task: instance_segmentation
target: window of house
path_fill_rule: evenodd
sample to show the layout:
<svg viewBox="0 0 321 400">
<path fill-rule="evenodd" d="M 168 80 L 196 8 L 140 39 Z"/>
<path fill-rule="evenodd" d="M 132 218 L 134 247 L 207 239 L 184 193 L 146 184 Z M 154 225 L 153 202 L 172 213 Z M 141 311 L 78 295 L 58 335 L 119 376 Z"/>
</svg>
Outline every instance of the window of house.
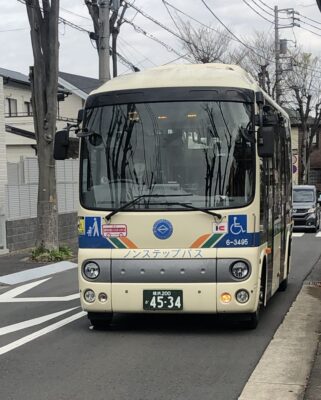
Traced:
<svg viewBox="0 0 321 400">
<path fill-rule="evenodd" d="M 30 116 L 31 114 L 32 116 L 32 107 L 30 102 L 24 102 L 24 115 Z"/>
<path fill-rule="evenodd" d="M 17 116 L 17 100 L 12 98 L 6 98 L 5 101 L 5 115 L 10 117 L 15 116 Z"/>
</svg>

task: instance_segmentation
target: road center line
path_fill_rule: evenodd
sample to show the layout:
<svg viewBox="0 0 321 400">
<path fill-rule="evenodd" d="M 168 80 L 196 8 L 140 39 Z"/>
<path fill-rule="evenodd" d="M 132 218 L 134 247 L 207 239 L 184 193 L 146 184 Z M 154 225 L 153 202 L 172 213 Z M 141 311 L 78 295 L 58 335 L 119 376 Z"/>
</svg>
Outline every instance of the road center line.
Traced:
<svg viewBox="0 0 321 400">
<path fill-rule="evenodd" d="M 10 333 L 25 329 L 36 325 L 42 324 L 42 323 L 55 318 L 62 315 L 79 308 L 80 307 L 74 307 L 68 309 L 53 313 L 40 317 L 35 318 L 18 323 L 10 325 L 0 328 L 0 336 Z"/>
<path fill-rule="evenodd" d="M 46 334 L 58 329 L 63 326 L 68 324 L 86 315 L 87 313 L 83 311 L 80 312 L 75 314 L 58 322 L 48 326 L 47 327 L 26 336 L 11 343 L 0 348 L 0 355 L 4 354 L 13 350 L 19 347 L 40 337 Z"/>
</svg>

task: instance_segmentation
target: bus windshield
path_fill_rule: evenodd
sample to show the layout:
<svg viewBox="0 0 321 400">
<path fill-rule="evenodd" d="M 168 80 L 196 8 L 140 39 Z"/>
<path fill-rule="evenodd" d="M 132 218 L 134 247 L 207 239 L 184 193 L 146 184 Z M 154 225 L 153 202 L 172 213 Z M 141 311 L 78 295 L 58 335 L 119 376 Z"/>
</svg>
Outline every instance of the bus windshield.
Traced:
<svg viewBox="0 0 321 400">
<path fill-rule="evenodd" d="M 109 210 L 118 208 L 139 196 L 146 195 L 143 201 L 134 203 L 130 209 L 146 209 L 157 210 L 180 209 L 179 202 L 206 209 L 245 207 L 252 199 L 254 194 L 255 172 L 255 144 L 252 123 L 252 105 L 248 103 L 211 101 L 178 101 L 180 102 L 136 103 L 87 108 L 84 127 L 88 135 L 82 139 L 81 156 L 81 204 L 88 209 L 96 209 Z"/>
<path fill-rule="evenodd" d="M 293 203 L 299 203 L 310 202 L 310 203 L 315 201 L 314 194 L 314 190 L 312 189 L 295 189 L 297 188 L 293 189 Z"/>
</svg>

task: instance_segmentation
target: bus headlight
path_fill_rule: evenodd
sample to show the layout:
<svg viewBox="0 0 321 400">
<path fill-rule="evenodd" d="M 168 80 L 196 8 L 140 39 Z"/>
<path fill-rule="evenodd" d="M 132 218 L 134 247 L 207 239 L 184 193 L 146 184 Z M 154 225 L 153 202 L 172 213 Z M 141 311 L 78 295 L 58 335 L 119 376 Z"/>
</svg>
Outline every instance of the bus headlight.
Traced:
<svg viewBox="0 0 321 400">
<path fill-rule="evenodd" d="M 92 262 L 88 262 L 84 267 L 84 274 L 87 278 L 91 279 L 95 279 L 99 276 L 100 272 L 100 268 L 99 267 L 96 263 Z"/>
<path fill-rule="evenodd" d="M 310 208 L 308 211 L 309 214 L 314 213 L 315 213 L 316 209 L 317 208 Z"/>
<path fill-rule="evenodd" d="M 242 261 L 238 261 L 233 264 L 232 265 L 230 269 L 231 273 L 235 279 L 245 279 L 249 274 L 250 270 L 249 266 L 246 262 Z"/>
<path fill-rule="evenodd" d="M 95 300 L 96 299 L 94 291 L 90 289 L 87 289 L 84 294 L 84 298 L 86 302 L 91 303 L 93 303 Z"/>
<path fill-rule="evenodd" d="M 238 291 L 237 291 L 235 296 L 237 301 L 242 304 L 246 303 L 249 299 L 250 296 L 249 295 L 248 291 L 242 289 Z"/>
</svg>

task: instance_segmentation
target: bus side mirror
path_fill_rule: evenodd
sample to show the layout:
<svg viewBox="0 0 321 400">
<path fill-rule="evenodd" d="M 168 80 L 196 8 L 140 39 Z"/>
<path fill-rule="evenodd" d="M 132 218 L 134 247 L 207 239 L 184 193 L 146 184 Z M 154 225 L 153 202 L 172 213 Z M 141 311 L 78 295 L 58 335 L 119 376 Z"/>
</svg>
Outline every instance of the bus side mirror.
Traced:
<svg viewBox="0 0 321 400">
<path fill-rule="evenodd" d="M 68 155 L 69 141 L 69 131 L 67 130 L 60 130 L 62 131 L 57 131 L 55 135 L 54 146 L 54 159 L 57 160 L 64 160 L 66 159 Z"/>
<path fill-rule="evenodd" d="M 274 153 L 274 140 L 275 130 L 273 126 L 263 126 L 259 128 L 258 133 L 258 140 L 257 144 L 258 148 L 258 153 L 259 157 L 266 158 L 273 157 Z"/>
<path fill-rule="evenodd" d="M 78 112 L 77 121 L 78 125 L 83 121 L 84 113 L 84 109 L 80 109 Z"/>
</svg>

